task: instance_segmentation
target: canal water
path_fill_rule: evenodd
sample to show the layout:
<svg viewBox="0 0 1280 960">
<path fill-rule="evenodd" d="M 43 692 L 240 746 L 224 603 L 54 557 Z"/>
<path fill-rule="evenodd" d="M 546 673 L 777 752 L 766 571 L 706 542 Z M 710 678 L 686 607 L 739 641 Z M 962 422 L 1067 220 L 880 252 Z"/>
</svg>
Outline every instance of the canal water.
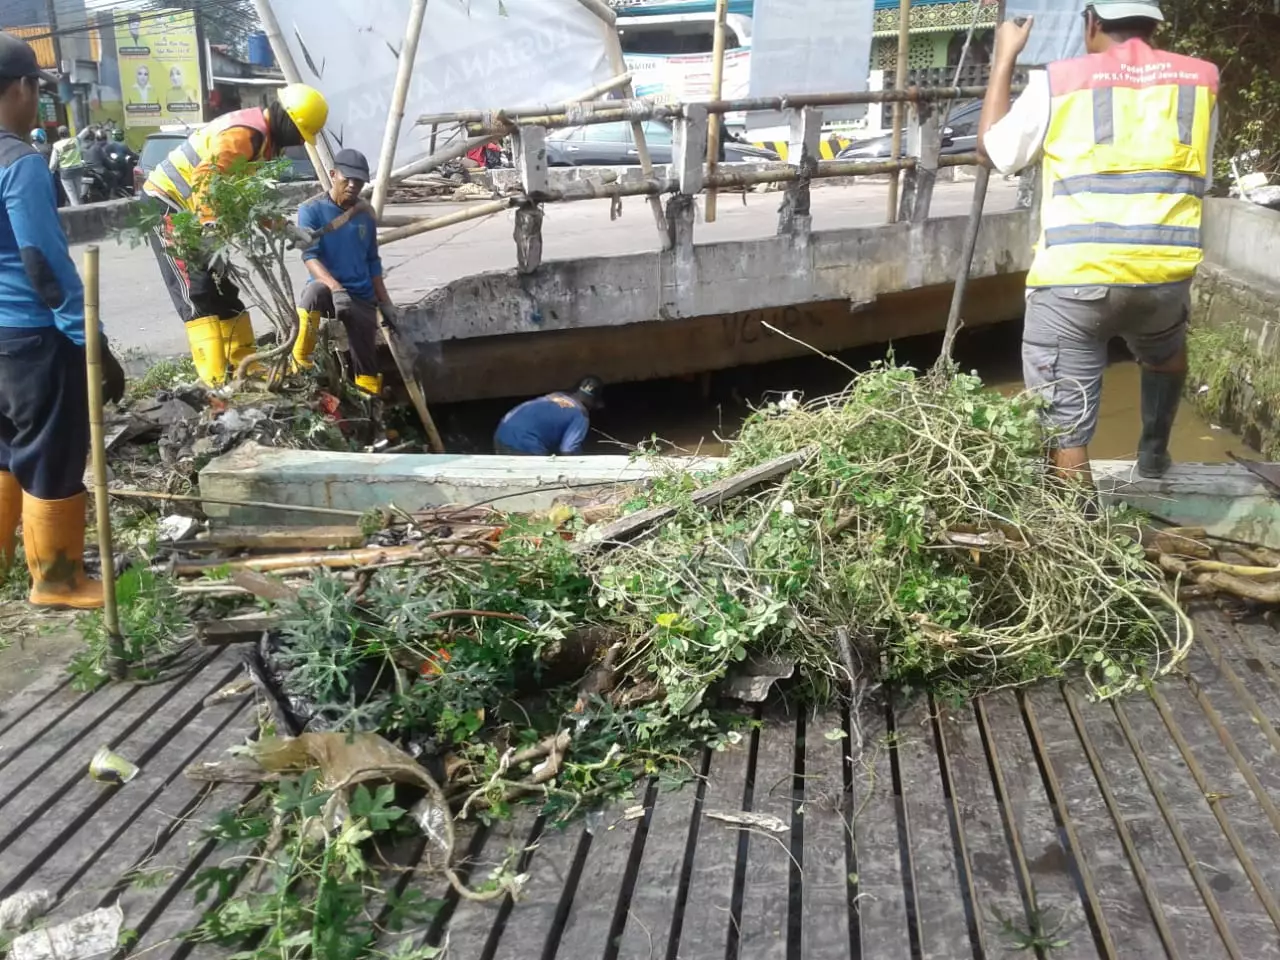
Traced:
<svg viewBox="0 0 1280 960">
<path fill-rule="evenodd" d="M 720 455 L 752 407 L 793 390 L 810 399 L 837 392 L 848 382 L 848 371 L 824 358 L 813 356 L 721 371 L 690 378 L 606 385 L 606 409 L 594 415 L 587 453 L 622 453 L 656 437 L 671 451 Z M 1134 459 L 1139 432 L 1140 370 L 1119 341 L 1115 342 L 1105 376 L 1099 425 L 1089 453 L 1097 459 Z M 961 332 L 955 356 L 964 369 L 974 370 L 994 389 L 1009 393 L 1021 390 L 1020 321 Z M 497 422 L 515 399 L 444 405 L 437 414 L 449 450 L 491 453 L 491 436 Z M 1202 420 L 1186 402 L 1179 411 L 1171 444 L 1171 456 L 1182 462 L 1224 462 L 1230 452 L 1247 455 L 1243 442 L 1228 431 Z M 907 339 L 891 345 L 896 362 L 926 369 L 937 359 L 941 344 L 940 335 Z M 886 357 L 886 344 L 839 353 L 840 359 L 857 370 Z"/>
</svg>

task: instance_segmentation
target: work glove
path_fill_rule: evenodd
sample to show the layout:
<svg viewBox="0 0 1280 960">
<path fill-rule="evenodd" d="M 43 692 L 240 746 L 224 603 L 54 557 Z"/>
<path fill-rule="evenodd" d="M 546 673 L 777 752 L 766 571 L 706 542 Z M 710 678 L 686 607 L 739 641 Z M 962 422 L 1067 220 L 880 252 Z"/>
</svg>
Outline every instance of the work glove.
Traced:
<svg viewBox="0 0 1280 960">
<path fill-rule="evenodd" d="M 118 404 L 124 397 L 126 386 L 126 377 L 122 367 L 104 339 L 102 346 L 102 354 L 101 358 L 103 373 L 103 386 L 104 398 L 106 402 Z"/>
<path fill-rule="evenodd" d="M 351 296 L 345 288 L 340 288 L 332 292 L 332 298 L 334 306 L 335 316 L 340 318 L 344 313 L 352 309 L 353 301 Z"/>
<path fill-rule="evenodd" d="M 384 327 L 393 332 L 398 332 L 398 327 L 401 317 L 400 309 L 393 303 L 389 301 L 381 301 L 378 305 L 381 314 Z"/>
</svg>

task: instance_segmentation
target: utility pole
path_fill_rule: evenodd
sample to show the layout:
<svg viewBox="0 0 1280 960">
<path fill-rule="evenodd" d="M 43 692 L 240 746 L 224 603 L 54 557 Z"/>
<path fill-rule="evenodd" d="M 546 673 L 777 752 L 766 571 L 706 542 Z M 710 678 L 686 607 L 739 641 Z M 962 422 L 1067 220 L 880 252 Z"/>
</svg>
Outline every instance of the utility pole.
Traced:
<svg viewBox="0 0 1280 960">
<path fill-rule="evenodd" d="M 46 9 L 54 55 L 54 71 L 61 79 L 62 71 L 62 51 L 58 26 L 56 6 L 55 0 L 46 0 Z M 64 103 L 64 110 L 69 125 L 74 124 L 74 118 L 71 114 L 71 103 Z M 62 84 L 60 79 L 58 94 L 60 99 L 62 92 Z"/>
</svg>

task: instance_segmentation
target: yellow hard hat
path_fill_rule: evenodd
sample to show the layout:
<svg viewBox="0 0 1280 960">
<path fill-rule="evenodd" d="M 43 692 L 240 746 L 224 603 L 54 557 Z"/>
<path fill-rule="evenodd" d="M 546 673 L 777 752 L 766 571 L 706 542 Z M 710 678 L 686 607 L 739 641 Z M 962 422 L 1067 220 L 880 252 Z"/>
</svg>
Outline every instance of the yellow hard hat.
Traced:
<svg viewBox="0 0 1280 960">
<path fill-rule="evenodd" d="M 323 95 L 317 90 L 305 84 L 289 84 L 280 90 L 278 97 L 279 104 L 293 121 L 306 143 L 314 144 L 328 117 L 328 105 Z"/>
</svg>

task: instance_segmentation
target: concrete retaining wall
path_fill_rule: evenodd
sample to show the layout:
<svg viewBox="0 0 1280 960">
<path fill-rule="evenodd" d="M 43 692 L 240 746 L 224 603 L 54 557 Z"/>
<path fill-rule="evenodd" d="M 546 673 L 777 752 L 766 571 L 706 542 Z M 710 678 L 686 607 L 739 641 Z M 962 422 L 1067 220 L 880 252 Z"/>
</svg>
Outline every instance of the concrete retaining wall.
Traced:
<svg viewBox="0 0 1280 960">
<path fill-rule="evenodd" d="M 967 221 L 964 217 L 705 244 L 678 243 L 673 251 L 546 262 L 528 275 L 512 270 L 485 273 L 453 281 L 407 311 L 401 329 L 419 350 L 421 378 L 433 400 L 458 400 L 517 395 L 556 387 L 612 358 L 606 375 L 615 380 L 649 379 L 800 355 L 807 347 L 761 331 L 761 319 L 775 311 L 797 311 L 778 325 L 809 343 L 832 350 L 942 330 Z M 1029 217 L 1025 211 L 986 216 L 973 263 L 973 275 L 990 289 L 974 291 L 969 308 L 975 323 L 1017 318 L 1021 310 L 1021 285 L 1030 261 Z M 909 303 L 883 308 L 892 296 L 932 291 L 924 313 L 913 312 Z M 519 384 L 500 371 L 521 369 Z M 623 351 L 600 349 L 605 336 Z M 736 337 L 738 325 L 751 330 Z"/>
<path fill-rule="evenodd" d="M 1238 200 L 1210 199 L 1206 205 L 1204 229 L 1205 257 L 1194 284 L 1188 396 L 1203 416 L 1240 434 L 1248 444 L 1271 458 L 1280 458 L 1280 300 L 1280 213 Z"/>
</svg>

